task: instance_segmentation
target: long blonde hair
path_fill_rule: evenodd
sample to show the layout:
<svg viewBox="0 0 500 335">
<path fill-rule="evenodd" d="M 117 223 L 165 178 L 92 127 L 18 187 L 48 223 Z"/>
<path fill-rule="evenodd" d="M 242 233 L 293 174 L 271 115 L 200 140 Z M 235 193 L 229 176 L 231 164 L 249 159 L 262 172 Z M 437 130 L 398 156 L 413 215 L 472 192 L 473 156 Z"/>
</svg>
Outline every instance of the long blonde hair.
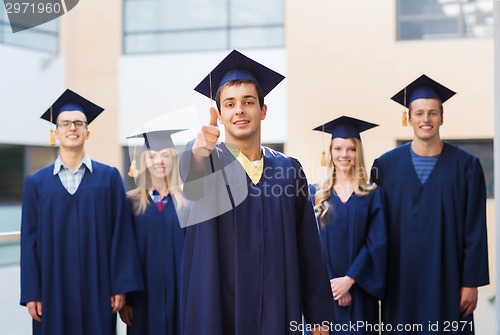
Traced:
<svg viewBox="0 0 500 335">
<path fill-rule="evenodd" d="M 316 191 L 315 196 L 315 204 L 314 209 L 321 225 L 325 227 L 327 214 L 330 209 L 328 201 L 332 193 L 336 179 L 336 171 L 331 154 L 333 146 L 333 140 L 332 140 L 329 147 L 329 151 L 327 155 L 327 178 L 322 183 Z M 374 183 L 369 184 L 369 178 L 365 166 L 363 148 L 361 141 L 355 137 L 350 139 L 354 141 L 356 150 L 356 160 L 353 173 L 353 183 L 354 193 L 358 196 L 364 196 L 368 194 L 377 187 Z"/>
<path fill-rule="evenodd" d="M 150 202 L 149 197 L 149 188 L 151 184 L 151 177 L 148 169 L 146 165 L 146 156 L 148 152 L 146 149 L 141 155 L 140 172 L 137 178 L 136 177 L 137 188 L 127 192 L 128 197 L 132 200 L 134 215 L 142 215 L 146 210 L 147 206 Z M 175 207 L 178 210 L 187 205 L 187 203 L 182 194 L 182 184 L 179 172 L 179 158 L 175 148 L 168 148 L 172 161 L 172 167 L 170 175 L 166 179 Z"/>
</svg>

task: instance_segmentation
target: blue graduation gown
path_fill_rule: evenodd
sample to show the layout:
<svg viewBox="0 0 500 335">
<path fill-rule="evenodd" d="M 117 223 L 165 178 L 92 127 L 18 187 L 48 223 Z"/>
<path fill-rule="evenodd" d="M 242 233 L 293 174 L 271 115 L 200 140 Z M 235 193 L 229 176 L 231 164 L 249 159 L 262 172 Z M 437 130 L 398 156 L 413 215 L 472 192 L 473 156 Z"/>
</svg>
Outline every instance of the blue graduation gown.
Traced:
<svg viewBox="0 0 500 335">
<path fill-rule="evenodd" d="M 247 176 L 248 196 L 242 203 L 224 214 L 187 228 L 185 244 L 182 278 L 182 316 L 183 334 L 224 335 L 301 334 L 302 313 L 308 323 L 317 324 L 330 321 L 333 312 L 328 277 L 322 257 L 318 230 L 304 173 L 298 161 L 268 148 L 264 148 L 264 172 L 258 184 L 254 185 Z M 215 166 L 225 167 L 235 160 L 224 144 L 218 144 L 211 155 Z M 191 180 L 188 175 L 191 157 L 191 142 L 181 158 L 181 175 L 184 180 Z M 185 183 L 184 192 L 189 185 Z"/>
<path fill-rule="evenodd" d="M 327 266 L 330 279 L 346 276 L 353 278 L 356 282 L 350 290 L 352 301 L 350 306 L 342 307 L 334 301 L 334 322 L 338 330 L 334 334 L 378 334 L 379 312 L 378 300 L 383 298 L 385 285 L 387 262 L 387 237 L 385 215 L 381 189 L 377 188 L 365 196 L 357 196 L 354 192 L 344 205 L 334 192 L 328 200 L 330 208 L 327 214 L 326 225 L 322 226 L 320 231 L 323 253 Z M 364 327 L 349 328 L 349 324 L 358 324 L 357 321 L 363 321 L 370 326 Z"/>
<path fill-rule="evenodd" d="M 484 174 L 478 159 L 465 151 L 445 141 L 443 149 L 427 181 L 423 185 L 416 174 L 411 158 L 410 143 L 397 148 L 383 155 L 375 161 L 372 171 L 372 178 L 378 185 L 382 185 L 387 196 L 389 223 L 389 257 L 387 290 L 383 305 L 383 321 L 396 327 L 397 324 L 415 324 L 423 326 L 422 331 L 415 331 L 414 334 L 437 334 L 428 329 L 429 323 L 439 325 L 439 333 L 443 333 L 447 323 L 461 320 L 466 322 L 462 334 L 472 334 L 472 315 L 463 320 L 459 313 L 460 287 L 478 287 L 489 283 L 486 226 L 486 196 Z M 446 334 L 459 334 L 462 332 L 449 330 Z"/>
<path fill-rule="evenodd" d="M 167 203 L 161 213 L 151 199 L 144 213 L 136 216 L 134 220 L 135 232 L 146 290 L 139 292 L 133 292 L 126 296 L 133 308 L 133 327 L 128 327 L 127 334 L 132 335 L 176 335 L 180 333 L 180 273 L 185 231 L 180 226 L 172 198 L 169 194 Z"/>
<path fill-rule="evenodd" d="M 115 334 L 116 314 L 111 313 L 110 300 L 111 296 L 141 289 L 140 267 L 132 227 L 131 214 L 122 181 L 118 170 L 92 160 L 93 173 L 87 170 L 75 194 L 69 194 L 62 184 L 58 175 L 53 175 L 53 164 L 42 169 L 27 177 L 24 185 L 23 196 L 21 235 L 21 305 L 33 301 L 41 301 L 43 310 L 42 322 L 33 321 L 33 333 L 47 335 L 88 335 Z"/>
</svg>

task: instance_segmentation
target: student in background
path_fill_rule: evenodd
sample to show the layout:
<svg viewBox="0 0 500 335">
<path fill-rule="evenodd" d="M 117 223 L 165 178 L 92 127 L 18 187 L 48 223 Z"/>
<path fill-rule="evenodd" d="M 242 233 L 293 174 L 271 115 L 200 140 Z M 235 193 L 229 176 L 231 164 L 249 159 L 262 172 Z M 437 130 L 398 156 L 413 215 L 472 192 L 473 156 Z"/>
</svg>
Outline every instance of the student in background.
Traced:
<svg viewBox="0 0 500 335">
<path fill-rule="evenodd" d="M 387 199 L 389 243 L 388 276 L 386 295 L 382 307 L 382 319 L 385 324 L 423 325 L 421 329 L 414 328 L 410 331 L 398 332 L 402 334 L 470 334 L 474 334 L 473 313 L 477 305 L 478 287 L 489 284 L 487 235 L 486 228 L 486 192 L 484 174 L 478 158 L 452 144 L 441 139 L 440 128 L 443 124 L 443 103 L 453 96 L 454 92 L 423 74 L 391 98 L 409 109 L 408 121 L 413 130 L 413 140 L 384 154 L 373 163 L 372 180 L 384 188 Z M 448 324 L 457 324 L 461 327 L 444 328 Z"/>
<path fill-rule="evenodd" d="M 124 306 L 126 293 L 142 289 L 142 282 L 129 207 L 121 177 L 117 169 L 92 160 L 85 152 L 84 144 L 91 134 L 87 126 L 104 110 L 68 88 L 41 117 L 56 125 L 55 137 L 60 143 L 59 154 L 55 163 L 41 169 L 26 178 L 23 191 L 21 237 L 21 304 L 26 305 L 33 320 L 33 334 L 52 335 L 109 335 L 115 333 L 117 312 Z"/>
<path fill-rule="evenodd" d="M 145 286 L 144 291 L 130 293 L 127 297 L 127 305 L 119 312 L 122 319 L 127 325 L 127 335 L 155 335 L 159 334 L 172 335 L 180 335 L 180 273 L 185 232 L 180 225 L 177 213 L 187 208 L 187 202 L 182 195 L 182 188 L 178 171 L 178 157 L 170 135 L 177 131 L 160 130 L 140 134 L 144 139 L 144 144 L 140 162 L 141 172 L 136 178 L 137 188 L 128 192 L 129 197 L 134 215 L 134 222 L 135 234 L 139 252 Z"/>
<path fill-rule="evenodd" d="M 332 134 L 327 161 L 328 176 L 318 188 L 312 187 L 314 196 L 315 210 L 320 226 L 321 245 L 328 270 L 333 298 L 334 313 L 333 317 L 336 330 L 335 334 L 378 334 L 379 324 L 379 301 L 384 297 L 387 260 L 387 238 L 385 214 L 381 190 L 374 184 L 369 184 L 364 162 L 363 147 L 359 133 L 377 126 L 377 125 L 350 117 L 342 116 L 314 129 Z M 358 327 L 352 332 L 352 324 L 359 325 L 359 320 L 372 327 Z"/>
</svg>

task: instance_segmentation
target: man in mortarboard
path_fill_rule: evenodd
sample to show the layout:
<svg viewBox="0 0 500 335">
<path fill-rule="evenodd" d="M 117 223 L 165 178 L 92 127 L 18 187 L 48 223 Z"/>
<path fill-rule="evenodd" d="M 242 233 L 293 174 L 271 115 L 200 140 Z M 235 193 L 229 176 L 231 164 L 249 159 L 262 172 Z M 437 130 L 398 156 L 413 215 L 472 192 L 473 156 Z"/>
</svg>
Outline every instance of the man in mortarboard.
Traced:
<svg viewBox="0 0 500 335">
<path fill-rule="evenodd" d="M 473 313 L 477 305 L 478 287 L 489 284 L 487 236 L 486 227 L 486 192 L 484 174 L 478 158 L 452 144 L 441 139 L 439 130 L 443 123 L 443 103 L 456 93 L 423 75 L 395 95 L 392 99 L 408 108 L 408 122 L 414 131 L 413 141 L 392 150 L 375 160 L 371 179 L 386 190 L 388 209 L 389 247 L 388 280 L 382 315 L 385 326 L 391 325 L 394 331 L 396 325 L 419 325 L 422 327 L 398 332 L 406 334 L 474 334 Z"/>
<path fill-rule="evenodd" d="M 59 153 L 55 163 L 41 169 L 26 178 L 23 191 L 21 237 L 21 304 L 26 305 L 33 320 L 33 334 L 54 335 L 108 335 L 116 333 L 116 313 L 125 304 L 125 293 L 142 289 L 142 281 L 136 245 L 133 234 L 130 210 L 121 177 L 117 169 L 92 160 L 86 154 L 84 145 L 89 136 L 88 125 L 104 110 L 68 88 L 41 117 L 56 125 L 54 133 L 60 144 Z"/>
<path fill-rule="evenodd" d="M 194 89 L 216 101 L 218 109 L 210 108 L 210 124 L 202 127 L 196 139 L 190 143 L 181 158 L 180 169 L 185 194 L 194 194 L 190 189 L 197 185 L 190 181 L 221 171 L 224 187 L 214 187 L 211 183 L 207 188 L 220 190 L 215 196 L 214 207 L 228 197 L 235 202 L 234 207 L 200 223 L 189 225 L 186 234 L 182 278 L 182 316 L 183 334 L 223 335 L 302 334 L 302 315 L 314 334 L 329 334 L 328 330 L 320 327 L 329 323 L 333 310 L 328 276 L 322 257 L 318 230 L 304 172 L 299 162 L 295 159 L 261 145 L 261 123 L 266 117 L 267 109 L 263 97 L 285 78 L 281 75 L 234 50 Z M 235 162 L 242 172 L 243 183 L 235 188 L 233 170 L 225 168 Z M 225 143 L 216 143 L 219 137 L 218 120 L 225 129 Z M 248 194 L 238 205 L 235 195 L 243 187 Z"/>
</svg>

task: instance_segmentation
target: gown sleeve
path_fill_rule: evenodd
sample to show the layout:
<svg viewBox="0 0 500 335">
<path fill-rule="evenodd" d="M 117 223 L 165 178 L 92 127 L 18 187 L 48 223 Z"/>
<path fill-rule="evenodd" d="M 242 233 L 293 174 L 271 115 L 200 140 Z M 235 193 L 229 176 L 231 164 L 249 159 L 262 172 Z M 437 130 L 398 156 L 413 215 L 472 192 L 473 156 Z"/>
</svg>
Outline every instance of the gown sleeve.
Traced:
<svg viewBox="0 0 500 335">
<path fill-rule="evenodd" d="M 26 305 L 26 303 L 33 301 L 41 301 L 41 295 L 40 268 L 37 253 L 37 246 L 38 222 L 39 222 L 37 206 L 39 194 L 32 176 L 27 176 L 23 189 L 22 208 L 21 239 L 21 260 L 20 264 L 21 268 L 21 305 Z"/>
<path fill-rule="evenodd" d="M 369 209 L 369 225 L 365 241 L 358 254 L 351 265 L 346 275 L 354 279 L 361 288 L 370 294 L 380 299 L 383 298 L 385 290 L 385 283 L 387 268 L 387 235 L 385 211 L 383 201 L 381 188 L 373 190 L 374 194 Z"/>
<path fill-rule="evenodd" d="M 306 178 L 303 170 L 298 161 L 295 161 L 299 180 L 297 192 L 296 214 L 297 220 L 297 244 L 298 256 L 301 272 L 301 290 L 305 321 L 310 324 L 320 324 L 325 321 L 328 321 L 333 313 L 333 301 L 330 289 L 329 280 L 322 254 L 318 227 L 313 208 Z"/>
<path fill-rule="evenodd" d="M 488 255 L 486 219 L 486 190 L 484 174 L 480 163 L 478 159 L 474 157 L 470 165 L 467 169 L 465 181 L 467 186 L 465 224 L 465 236 L 463 250 L 463 260 L 462 287 L 477 287 L 489 284 Z"/>
</svg>

